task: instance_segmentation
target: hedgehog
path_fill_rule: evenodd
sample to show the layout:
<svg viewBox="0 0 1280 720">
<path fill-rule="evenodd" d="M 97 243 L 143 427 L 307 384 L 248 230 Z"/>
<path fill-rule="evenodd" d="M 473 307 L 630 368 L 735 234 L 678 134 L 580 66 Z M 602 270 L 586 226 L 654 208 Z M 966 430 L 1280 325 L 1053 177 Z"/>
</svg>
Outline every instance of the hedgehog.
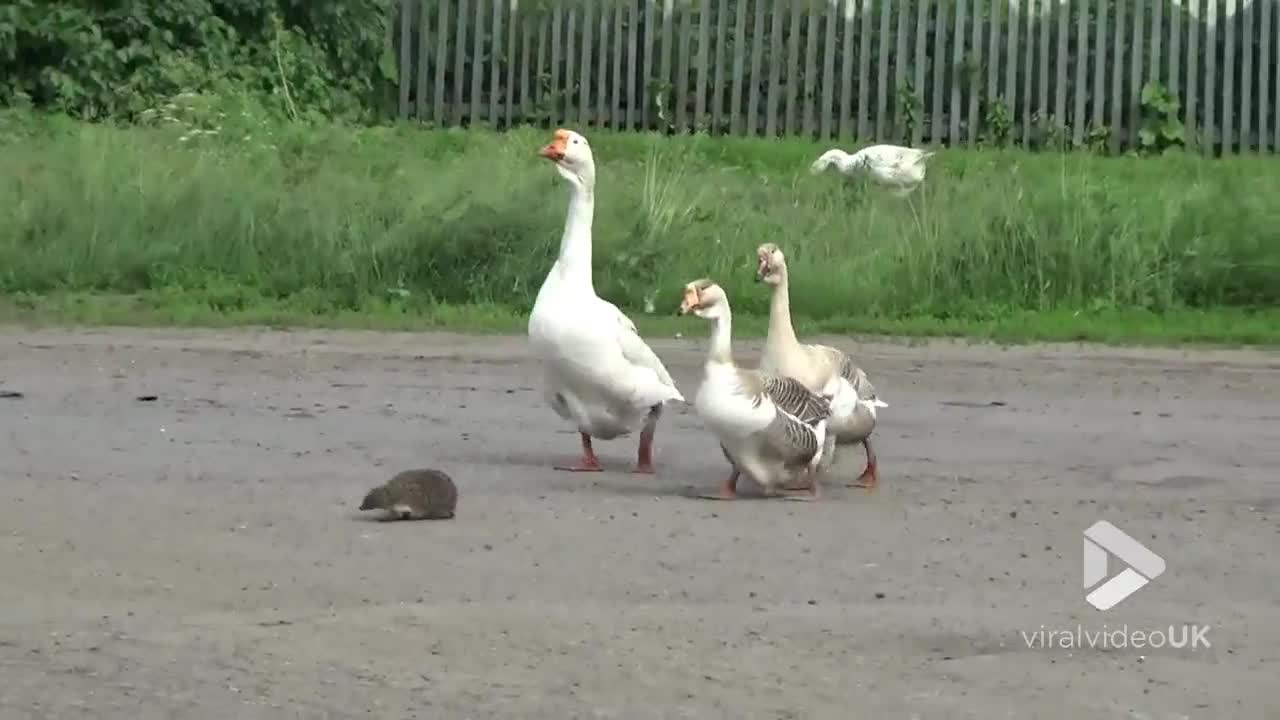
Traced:
<svg viewBox="0 0 1280 720">
<path fill-rule="evenodd" d="M 360 511 L 381 510 L 386 512 L 385 520 L 449 519 L 454 517 L 457 501 L 457 489 L 449 474 L 433 469 L 403 470 L 385 483 L 370 490 L 360 505 Z"/>
</svg>

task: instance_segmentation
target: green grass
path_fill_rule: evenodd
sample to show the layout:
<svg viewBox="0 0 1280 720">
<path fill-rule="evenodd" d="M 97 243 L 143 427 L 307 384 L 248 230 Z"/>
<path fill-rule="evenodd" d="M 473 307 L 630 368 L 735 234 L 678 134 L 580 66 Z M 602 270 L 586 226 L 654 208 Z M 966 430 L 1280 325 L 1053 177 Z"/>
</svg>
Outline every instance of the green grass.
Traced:
<svg viewBox="0 0 1280 720">
<path fill-rule="evenodd" d="M 0 300 L 0 322 L 34 327 L 47 325 L 221 327 L 250 326 L 303 327 L 408 331 L 443 330 L 477 333 L 524 333 L 528 317 L 510 307 L 487 304 L 434 304 L 418 306 L 398 301 L 372 300 L 357 308 L 317 307 L 304 301 L 262 299 L 230 309 L 197 291 L 172 291 L 131 294 L 58 293 L 44 296 L 24 294 Z M 941 319 L 925 316 L 898 318 L 842 316 L 816 320 L 801 315 L 796 322 L 798 331 L 806 335 L 820 333 L 864 336 L 956 337 L 1005 343 L 1089 341 L 1112 344 L 1149 345 L 1280 346 L 1280 310 L 1253 312 L 1219 309 L 1207 311 L 1180 310 L 1158 315 L 1142 310 L 1082 312 L 1060 311 L 1017 313 L 995 319 Z M 706 337 L 708 325 L 694 318 L 660 314 L 631 313 L 643 335 L 651 337 L 673 336 Z M 767 329 L 766 315 L 735 316 L 734 337 L 763 337 Z"/>
<path fill-rule="evenodd" d="M 1105 158 L 992 150 L 947 150 L 935 157 L 926 186 L 906 201 L 836 175 L 810 176 L 807 165 L 829 145 L 795 140 L 722 139 L 591 132 L 599 179 L 595 235 L 596 291 L 627 309 L 648 331 L 702 334 L 698 324 L 669 317 L 687 280 L 712 276 L 728 291 L 744 333 L 759 332 L 768 292 L 754 281 L 754 248 L 775 241 L 788 253 L 794 309 L 808 331 L 976 336 L 1005 340 L 1280 343 L 1280 165 L 1272 158 Z M 550 133 L 529 128 L 502 134 L 422 129 L 270 126 L 230 113 L 215 134 L 194 134 L 187 120 L 156 128 L 94 126 L 22 115 L 0 116 L 0 272 L 1 316 L 23 322 L 328 325 L 393 328 L 518 329 L 556 252 L 567 200 L 565 185 L 536 153 Z"/>
</svg>

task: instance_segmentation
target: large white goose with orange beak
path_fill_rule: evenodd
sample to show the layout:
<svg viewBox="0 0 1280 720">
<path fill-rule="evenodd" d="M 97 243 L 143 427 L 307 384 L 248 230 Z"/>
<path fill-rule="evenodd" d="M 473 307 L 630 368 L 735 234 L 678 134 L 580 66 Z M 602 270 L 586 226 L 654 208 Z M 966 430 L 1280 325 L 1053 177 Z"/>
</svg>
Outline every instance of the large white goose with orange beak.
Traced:
<svg viewBox="0 0 1280 720">
<path fill-rule="evenodd" d="M 583 457 L 577 464 L 555 467 L 560 470 L 582 472 L 603 470 L 592 448 L 592 438 L 613 439 L 641 429 L 635 473 L 654 473 L 652 446 L 657 423 L 666 401 L 685 401 L 662 362 L 639 335 L 633 322 L 614 305 L 596 295 L 592 278 L 592 228 L 596 171 L 592 150 L 585 137 L 570 130 L 558 129 L 539 155 L 552 162 L 571 188 L 567 217 L 557 259 L 540 288 L 527 326 L 532 351 L 545 362 L 545 397 L 558 416 L 574 424 L 580 433 Z"/>
</svg>

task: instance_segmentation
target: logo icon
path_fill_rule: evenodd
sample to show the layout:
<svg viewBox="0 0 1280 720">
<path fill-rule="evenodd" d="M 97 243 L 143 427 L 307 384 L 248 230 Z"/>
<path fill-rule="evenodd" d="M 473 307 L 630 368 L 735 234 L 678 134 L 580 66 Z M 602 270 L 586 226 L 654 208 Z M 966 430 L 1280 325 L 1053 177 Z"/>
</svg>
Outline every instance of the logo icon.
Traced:
<svg viewBox="0 0 1280 720">
<path fill-rule="evenodd" d="M 1165 560 L 1106 520 L 1097 522 L 1084 531 L 1083 546 L 1083 586 L 1087 590 L 1106 578 L 1108 573 L 1108 555 L 1113 555 L 1129 566 L 1086 595 L 1086 601 L 1099 610 L 1107 611 L 1165 572 L 1166 566 Z"/>
</svg>

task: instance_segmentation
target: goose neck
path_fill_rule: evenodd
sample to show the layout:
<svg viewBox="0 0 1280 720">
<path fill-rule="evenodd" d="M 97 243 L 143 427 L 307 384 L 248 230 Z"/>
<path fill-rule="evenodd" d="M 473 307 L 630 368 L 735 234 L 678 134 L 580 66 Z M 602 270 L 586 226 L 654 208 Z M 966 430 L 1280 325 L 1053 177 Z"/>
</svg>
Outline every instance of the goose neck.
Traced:
<svg viewBox="0 0 1280 720">
<path fill-rule="evenodd" d="M 770 303 L 770 315 L 766 345 L 768 351 L 773 352 L 788 348 L 798 343 L 792 323 L 789 302 L 789 293 L 788 280 L 784 273 L 780 282 L 774 286 Z"/>
<path fill-rule="evenodd" d="M 707 362 L 733 365 L 732 351 L 732 323 L 731 312 L 726 304 L 721 313 L 714 318 L 710 340 Z"/>
<path fill-rule="evenodd" d="M 557 266 L 561 275 L 565 280 L 579 285 L 592 286 L 592 229 L 594 209 L 594 190 L 578 181 L 570 182 L 571 194 L 557 262 Z"/>
</svg>

